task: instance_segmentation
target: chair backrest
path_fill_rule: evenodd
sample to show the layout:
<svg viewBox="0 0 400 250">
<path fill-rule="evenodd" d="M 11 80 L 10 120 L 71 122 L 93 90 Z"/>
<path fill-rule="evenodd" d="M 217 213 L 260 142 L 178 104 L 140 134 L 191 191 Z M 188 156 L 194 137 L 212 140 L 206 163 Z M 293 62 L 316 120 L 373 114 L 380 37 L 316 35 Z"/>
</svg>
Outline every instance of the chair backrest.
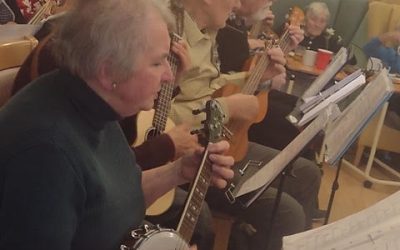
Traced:
<svg viewBox="0 0 400 250">
<path fill-rule="evenodd" d="M 0 107 L 1 107 L 8 101 L 11 96 L 11 92 L 14 81 L 17 74 L 19 70 L 19 67 L 15 67 L 13 68 L 2 70 L 0 70 Z"/>
<path fill-rule="evenodd" d="M 23 39 L 18 41 L 7 42 L 0 45 L 0 70 L 21 66 L 22 64 L 30 53 L 38 44 L 38 40 L 32 36 L 27 36 Z"/>
<path fill-rule="evenodd" d="M 4 105 L 7 102 L 11 95 L 11 92 L 14 81 L 20 67 L 31 52 L 35 48 L 38 42 L 32 35 L 21 40 L 12 42 L 8 42 L 0 45 L 0 107 Z"/>
<path fill-rule="evenodd" d="M 368 0 L 341 0 L 335 17 L 335 21 L 333 26 L 337 33 L 340 34 L 343 39 L 343 45 L 348 46 L 353 39 L 356 33 L 359 28 L 362 21 L 368 10 Z"/>
</svg>

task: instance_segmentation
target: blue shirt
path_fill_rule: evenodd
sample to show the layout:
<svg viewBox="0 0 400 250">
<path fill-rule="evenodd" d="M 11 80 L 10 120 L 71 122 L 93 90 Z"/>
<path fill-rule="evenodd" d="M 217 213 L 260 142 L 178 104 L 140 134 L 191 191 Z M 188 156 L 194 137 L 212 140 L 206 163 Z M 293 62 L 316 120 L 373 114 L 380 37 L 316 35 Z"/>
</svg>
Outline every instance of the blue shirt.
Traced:
<svg viewBox="0 0 400 250">
<path fill-rule="evenodd" d="M 394 48 L 386 47 L 384 46 L 380 40 L 376 37 L 376 38 L 371 39 L 363 48 L 365 54 L 370 57 L 375 57 L 381 60 L 386 66 L 390 67 L 390 72 L 393 73 L 400 73 L 400 56 Z"/>
</svg>

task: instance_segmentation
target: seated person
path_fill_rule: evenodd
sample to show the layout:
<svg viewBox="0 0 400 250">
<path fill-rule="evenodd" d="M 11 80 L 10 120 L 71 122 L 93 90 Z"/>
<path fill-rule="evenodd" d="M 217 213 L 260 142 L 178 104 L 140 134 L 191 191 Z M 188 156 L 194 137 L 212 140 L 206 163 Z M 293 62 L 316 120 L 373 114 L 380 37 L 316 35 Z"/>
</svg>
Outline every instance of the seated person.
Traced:
<svg viewBox="0 0 400 250">
<path fill-rule="evenodd" d="M 14 22 L 15 20 L 15 15 L 11 9 L 4 0 L 0 0 L 0 24 L 6 24 L 10 22 Z"/>
<path fill-rule="evenodd" d="M 220 29 L 217 36 L 218 52 L 221 64 L 221 72 L 226 73 L 233 71 L 241 71 L 244 63 L 250 56 L 249 50 L 250 46 L 248 35 L 249 26 L 245 24 L 254 23 L 264 19 L 267 25 L 272 25 L 274 15 L 269 9 L 273 3 L 279 4 L 279 1 L 260 0 L 242 0 L 240 8 L 234 10 L 234 14 L 228 19 L 226 27 Z M 296 96 L 287 94 L 276 90 L 273 84 L 273 89 L 269 91 L 268 98 L 268 109 L 267 114 L 262 122 L 253 124 L 248 131 L 249 140 L 270 147 L 280 150 L 284 149 L 299 133 L 300 131 L 285 118 L 295 107 L 297 100 Z M 303 37 L 303 32 L 297 25 L 291 25 L 287 27 L 291 35 L 294 40 L 291 45 L 293 50 Z M 305 149 L 301 156 L 314 160 L 314 151 L 320 149 L 314 149 L 312 145 L 311 147 Z M 323 218 L 325 211 L 317 209 L 312 209 L 312 219 L 319 219 Z M 315 198 L 315 206 L 318 208 L 317 196 Z M 260 14 L 260 10 L 264 10 L 264 14 Z"/>
<path fill-rule="evenodd" d="M 250 28 L 245 24 L 257 22 L 257 18 L 263 18 L 265 15 L 269 21 L 274 16 L 268 10 L 274 1 L 245 0 L 241 2 L 242 4 L 240 8 L 235 10 L 233 15 L 228 18 L 226 27 L 219 30 L 217 37 L 218 49 L 218 53 L 221 65 L 221 72 L 226 73 L 233 71 L 241 71 L 245 62 L 250 56 L 249 50 L 250 48 L 247 30 Z M 249 132 L 249 137 L 252 141 L 281 150 L 293 140 L 293 138 L 299 134 L 299 130 L 292 125 L 285 117 L 294 109 L 298 97 L 275 90 L 279 90 L 281 84 L 286 82 L 285 75 L 280 75 L 274 82 L 273 88 L 269 93 L 267 117 L 261 123 L 253 124 Z M 293 48 L 303 39 L 303 31 L 297 26 L 292 25 L 288 27 L 292 35 L 295 40 Z M 258 15 L 260 9 L 265 11 L 264 15 Z M 307 153 L 311 158 L 313 153 Z"/>
<path fill-rule="evenodd" d="M 377 37 L 371 39 L 363 48 L 363 50 L 367 56 L 377 58 L 381 60 L 385 66 L 389 67 L 391 73 L 400 75 L 400 22 L 394 31 L 385 33 Z M 400 94 L 394 92 L 389 101 L 388 113 L 385 121 L 387 125 L 396 129 L 400 130 Z M 392 47 L 388 47 L 390 43 Z"/>
<path fill-rule="evenodd" d="M 170 116 L 176 124 L 189 121 L 195 126 L 199 126 L 204 117 L 192 115 L 192 110 L 200 108 L 204 102 L 212 98 L 214 92 L 227 84 L 230 80 L 234 80 L 239 86 L 243 86 L 247 73 L 243 72 L 232 74 L 221 74 L 218 67 L 217 45 L 215 37 L 219 29 L 225 26 L 225 22 L 230 12 L 240 7 L 239 2 L 230 0 L 228 4 L 217 1 L 195 0 L 184 0 L 182 6 L 171 1 L 176 15 L 178 25 L 183 28 L 183 38 L 188 42 L 192 65 L 183 75 L 179 85 L 181 91 L 174 100 Z M 238 220 L 252 225 L 253 229 L 246 233 L 246 245 L 235 244 L 238 238 L 232 233 L 229 242 L 229 249 L 281 249 L 282 236 L 301 231 L 311 226 L 311 218 L 310 213 L 314 205 L 316 195 L 319 189 L 320 179 L 320 172 L 317 166 L 306 159 L 298 158 L 293 165 L 296 178 L 289 178 L 285 180 L 284 192 L 275 218 L 275 222 L 270 228 L 271 215 L 274 205 L 274 199 L 276 192 L 276 186 L 268 188 L 250 207 L 243 209 L 239 203 L 230 204 L 222 192 L 210 189 L 207 195 L 208 204 L 217 210 L 230 214 Z M 240 94 L 235 94 L 225 97 L 217 98 L 227 115 L 226 120 L 247 120 L 253 118 L 260 108 L 256 97 L 252 95 Z M 248 163 L 257 162 L 264 164 L 273 158 L 279 152 L 259 144 L 250 142 L 247 153 L 244 158 L 235 163 L 234 167 L 236 171 L 245 167 Z M 271 62 L 261 77 L 263 81 L 285 72 L 283 65 L 285 61 L 281 48 L 274 48 L 264 52 L 270 56 Z M 235 224 L 233 232 L 241 229 Z M 267 234 L 271 234 L 269 240 Z"/>
<path fill-rule="evenodd" d="M 324 49 L 329 50 L 335 53 L 342 47 L 342 38 L 338 35 L 332 34 L 333 30 L 327 28 L 330 18 L 330 12 L 328 6 L 323 2 L 312 2 L 306 7 L 305 12 L 304 39 L 299 45 L 312 50 Z"/>
<path fill-rule="evenodd" d="M 197 146 L 197 136 L 190 134 L 190 127 L 186 124 L 181 124 L 160 135 L 132 148 L 135 152 L 136 160 L 143 170 L 150 169 L 167 163 L 184 155 L 186 151 L 191 150 Z M 51 52 L 54 39 L 54 31 L 62 20 L 64 16 L 59 16 L 46 22 L 42 29 L 35 35 L 40 39 L 40 43 L 28 57 L 20 69 L 15 80 L 12 91 L 12 95 L 16 94 L 28 84 L 40 76 L 58 68 L 57 64 Z M 193 236 L 193 241 L 196 243 L 199 250 L 212 248 L 214 240 L 214 233 L 210 222 L 211 214 L 206 203 L 202 209 L 198 223 Z M 176 191 L 174 203 L 168 211 L 159 216 L 146 219 L 152 222 L 167 227 L 175 228 L 180 214 L 178 213 L 183 206 L 187 193 L 178 188 Z M 132 145 L 137 136 L 137 114 L 120 120 L 120 125 L 130 145 Z M 183 72 L 188 65 L 186 44 L 174 42 L 171 48 L 180 57 L 181 63 L 178 70 Z M 64 3 L 71 6 L 77 1 L 69 0 Z"/>
<path fill-rule="evenodd" d="M 220 60 L 220 68 L 221 72 L 226 73 L 233 71 L 238 72 L 243 71 L 246 62 L 250 56 L 250 52 L 256 49 L 265 49 L 265 41 L 258 39 L 265 30 L 272 31 L 272 27 L 274 16 L 270 8 L 273 2 L 274 1 L 256 1 L 260 5 L 258 9 L 246 8 L 246 6 L 251 6 L 251 4 L 246 4 L 239 9 L 234 11 L 229 17 L 224 28 L 220 29 L 217 36 L 217 41 L 219 45 L 218 49 L 218 53 Z M 253 25 L 260 22 L 262 26 L 260 34 L 252 34 L 257 37 L 251 37 L 251 29 Z M 224 42 L 229 39 L 231 42 Z M 246 12 L 251 14 L 245 15 Z"/>
<path fill-rule="evenodd" d="M 331 15 L 328 7 L 326 3 L 322 2 L 312 2 L 306 7 L 305 12 L 304 39 L 299 45 L 305 48 L 317 51 L 319 49 L 323 49 L 331 51 L 334 53 L 338 52 L 340 48 L 344 46 L 342 38 L 338 34 L 334 34 L 335 31 L 331 28 L 327 28 Z M 356 60 L 355 56 L 352 56 L 349 61 L 349 64 L 356 65 Z"/>
<path fill-rule="evenodd" d="M 400 74 L 400 23 L 394 31 L 385 33 L 371 39 L 368 43 L 364 45 L 363 50 L 365 54 L 369 57 L 374 57 L 380 59 L 384 64 L 386 66 L 390 68 L 390 73 Z"/>
<path fill-rule="evenodd" d="M 174 185 L 186 182 L 193 177 L 193 156 L 140 174 L 135 159 L 116 121 L 151 107 L 162 82 L 171 80 L 171 73 L 166 59 L 169 49 L 169 39 L 166 26 L 167 14 L 153 1 L 102 0 L 87 2 L 82 0 L 76 10 L 67 15 L 53 48 L 62 68 L 42 77 L 14 97 L 0 112 L 0 132 L 6 140 L 2 141 L 0 158 L 2 176 L 1 185 L 2 203 L 0 207 L 1 223 L 0 247 L 4 248 L 24 249 L 28 248 L 63 249 L 68 245 L 73 249 L 89 248 L 104 249 L 116 249 L 123 237 L 130 229 L 138 226 L 144 215 L 144 196 L 147 205 Z M 222 188 L 225 179 L 231 175 L 231 171 L 219 168 L 229 166 L 232 158 L 215 156 L 215 183 Z M 222 153 L 227 146 L 222 142 L 215 145 L 211 152 Z M 124 32 L 116 32 L 128 16 L 133 18 L 124 28 Z M 19 126 L 15 126 L 22 110 L 28 111 Z M 61 224 L 67 229 L 62 233 L 52 227 Z M 89 34 L 94 29 L 99 31 L 96 40 Z M 118 204 L 118 209 L 111 204 L 112 200 L 125 201 Z M 22 231 L 29 233 L 29 237 L 21 240 Z M 20 136 L 28 143 L 23 145 L 18 143 Z M 16 186 L 16 178 L 25 182 Z M 46 218 L 42 219 L 42 211 L 46 211 Z M 118 193 L 125 194 L 124 198 L 118 198 Z M 28 110 L 23 105 L 30 101 Z M 108 52 L 100 56 L 105 47 Z M 140 37 L 148 37 L 152 43 Z M 121 68 L 109 65 L 124 65 Z M 137 51 L 136 45 L 144 49 Z M 131 55 L 126 60 L 128 50 Z M 106 217 L 116 215 L 111 220 Z M 96 13 L 109 13 L 104 16 Z M 91 45 L 81 47 L 82 43 Z M 109 206 L 111 211 L 104 211 Z M 41 134 L 37 138 L 36 131 Z M 163 176 L 161 181 L 158 176 Z"/>
</svg>

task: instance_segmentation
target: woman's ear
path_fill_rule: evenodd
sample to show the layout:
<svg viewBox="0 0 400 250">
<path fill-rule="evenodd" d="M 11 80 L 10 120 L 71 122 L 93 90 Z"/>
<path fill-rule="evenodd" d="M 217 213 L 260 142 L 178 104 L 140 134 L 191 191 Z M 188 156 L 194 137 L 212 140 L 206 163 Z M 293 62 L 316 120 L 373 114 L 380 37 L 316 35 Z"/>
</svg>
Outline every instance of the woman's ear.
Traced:
<svg viewBox="0 0 400 250">
<path fill-rule="evenodd" d="M 113 84 L 115 84 L 115 82 L 112 78 L 109 67 L 108 67 L 106 63 L 102 63 L 98 70 L 97 79 L 101 86 L 101 88 L 102 88 L 108 91 L 112 91 L 114 89 Z"/>
</svg>

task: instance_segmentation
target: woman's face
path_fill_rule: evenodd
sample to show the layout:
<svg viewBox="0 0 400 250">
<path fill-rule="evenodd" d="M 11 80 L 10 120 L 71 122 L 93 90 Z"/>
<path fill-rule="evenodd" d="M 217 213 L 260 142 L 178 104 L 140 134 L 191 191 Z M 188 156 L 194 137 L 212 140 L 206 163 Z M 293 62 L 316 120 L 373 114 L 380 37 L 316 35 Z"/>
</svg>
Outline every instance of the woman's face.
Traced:
<svg viewBox="0 0 400 250">
<path fill-rule="evenodd" d="M 313 13 L 307 13 L 305 23 L 305 35 L 311 37 L 316 37 L 322 34 L 322 33 L 325 29 L 327 27 L 328 21 L 326 16 L 321 15 L 317 15 Z"/>
<path fill-rule="evenodd" d="M 167 26 L 160 16 L 156 15 L 150 18 L 148 27 L 145 34 L 142 35 L 147 37 L 146 49 L 137 57 L 137 61 L 134 72 L 128 80 L 117 84 L 117 87 L 113 90 L 117 100 L 116 104 L 114 108 L 123 118 L 137 113 L 142 110 L 148 110 L 152 108 L 155 100 L 163 82 L 171 82 L 173 78 L 169 63 L 167 59 L 170 47 L 170 40 Z"/>
</svg>

